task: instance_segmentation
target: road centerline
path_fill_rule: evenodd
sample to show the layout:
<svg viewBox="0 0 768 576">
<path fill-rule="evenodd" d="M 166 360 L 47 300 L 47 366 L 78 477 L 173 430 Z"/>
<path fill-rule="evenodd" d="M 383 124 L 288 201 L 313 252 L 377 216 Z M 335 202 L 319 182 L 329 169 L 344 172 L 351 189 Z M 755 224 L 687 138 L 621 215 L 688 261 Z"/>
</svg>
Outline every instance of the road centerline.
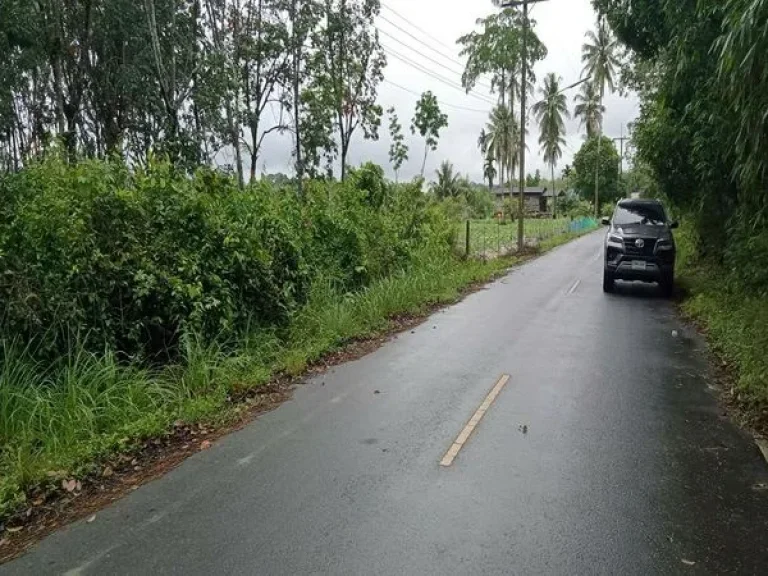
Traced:
<svg viewBox="0 0 768 576">
<path fill-rule="evenodd" d="M 451 466 L 454 460 L 461 450 L 473 432 L 511 377 L 507 374 L 503 374 L 499 379 L 457 437 L 440 462 L 440 467 L 447 467 Z"/>
</svg>

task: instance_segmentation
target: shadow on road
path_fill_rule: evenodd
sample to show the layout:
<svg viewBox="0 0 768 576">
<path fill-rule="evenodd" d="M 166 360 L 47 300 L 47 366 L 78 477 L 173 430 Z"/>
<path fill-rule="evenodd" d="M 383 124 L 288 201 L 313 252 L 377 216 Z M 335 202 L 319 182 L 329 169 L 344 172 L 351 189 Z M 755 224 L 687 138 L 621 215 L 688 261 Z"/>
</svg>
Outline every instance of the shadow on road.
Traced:
<svg viewBox="0 0 768 576">
<path fill-rule="evenodd" d="M 621 296 L 629 296 L 647 299 L 664 299 L 664 296 L 658 284 L 654 283 L 652 284 L 640 282 L 622 281 L 616 281 L 614 291 L 615 294 Z"/>
</svg>

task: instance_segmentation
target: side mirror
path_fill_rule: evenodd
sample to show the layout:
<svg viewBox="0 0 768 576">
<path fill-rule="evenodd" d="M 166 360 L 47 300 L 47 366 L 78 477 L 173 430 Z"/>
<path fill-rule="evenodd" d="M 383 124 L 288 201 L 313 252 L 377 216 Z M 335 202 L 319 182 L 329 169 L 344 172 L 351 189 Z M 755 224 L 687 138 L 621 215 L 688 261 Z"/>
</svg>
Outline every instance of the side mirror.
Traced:
<svg viewBox="0 0 768 576">
<path fill-rule="evenodd" d="M 672 221 L 669 226 L 670 229 L 675 229 L 679 228 L 679 222 L 677 221 Z"/>
<path fill-rule="evenodd" d="M 603 217 L 601 221 L 603 226 L 609 226 L 611 225 L 611 221 L 609 218 L 605 217 Z"/>
</svg>

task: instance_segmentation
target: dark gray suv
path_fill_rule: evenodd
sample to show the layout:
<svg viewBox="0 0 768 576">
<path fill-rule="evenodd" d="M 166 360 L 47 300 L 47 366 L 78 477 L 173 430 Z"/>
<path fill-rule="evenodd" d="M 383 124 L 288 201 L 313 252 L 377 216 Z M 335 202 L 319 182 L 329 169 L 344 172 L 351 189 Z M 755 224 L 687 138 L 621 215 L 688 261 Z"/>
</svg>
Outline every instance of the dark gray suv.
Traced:
<svg viewBox="0 0 768 576">
<path fill-rule="evenodd" d="M 605 252 L 603 288 L 605 292 L 613 292 L 615 280 L 624 280 L 648 282 L 658 282 L 664 294 L 668 296 L 673 292 L 676 248 L 672 232 L 678 226 L 677 222 L 670 222 L 662 204 L 656 200 L 621 200 L 616 207 L 612 219 L 603 218 L 603 224 L 609 227 L 605 241 Z"/>
</svg>

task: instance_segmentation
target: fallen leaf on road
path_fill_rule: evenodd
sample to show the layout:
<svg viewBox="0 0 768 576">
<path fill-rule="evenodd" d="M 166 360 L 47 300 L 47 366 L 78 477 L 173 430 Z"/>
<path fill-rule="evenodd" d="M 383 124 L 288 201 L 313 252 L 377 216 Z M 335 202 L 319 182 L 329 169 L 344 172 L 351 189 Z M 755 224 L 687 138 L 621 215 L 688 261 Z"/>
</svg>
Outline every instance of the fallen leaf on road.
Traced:
<svg viewBox="0 0 768 576">
<path fill-rule="evenodd" d="M 380 394 L 380 390 L 374 390 L 374 394 Z"/>
<path fill-rule="evenodd" d="M 92 515 L 92 516 L 88 518 L 86 522 L 88 523 L 92 523 L 96 519 L 96 515 Z"/>
<path fill-rule="evenodd" d="M 0 539 L 0 547 L 2 547 L 8 543 L 8 540 L 6 539 Z"/>
<path fill-rule="evenodd" d="M 62 480 L 62 487 L 65 491 L 70 492 L 70 493 L 75 491 L 77 487 L 77 481 L 73 479 L 68 480 L 64 479 L 66 480 Z"/>
<path fill-rule="evenodd" d="M 78 480 L 76 483 L 75 488 L 78 492 L 82 490 L 82 485 L 80 481 Z"/>
<path fill-rule="evenodd" d="M 693 566 L 697 563 L 696 562 L 684 559 L 682 559 L 682 563 L 688 566 Z"/>
<path fill-rule="evenodd" d="M 201 442 L 200 447 L 201 450 L 205 450 L 211 447 L 211 442 L 207 440 L 203 440 L 205 441 Z"/>
<path fill-rule="evenodd" d="M 15 527 L 7 527 L 6 530 L 9 533 L 16 533 L 20 532 L 23 528 L 23 526 L 19 526 Z"/>
<path fill-rule="evenodd" d="M 102 476 L 105 477 L 109 477 L 113 475 L 113 469 L 107 465 L 102 472 Z"/>
</svg>

